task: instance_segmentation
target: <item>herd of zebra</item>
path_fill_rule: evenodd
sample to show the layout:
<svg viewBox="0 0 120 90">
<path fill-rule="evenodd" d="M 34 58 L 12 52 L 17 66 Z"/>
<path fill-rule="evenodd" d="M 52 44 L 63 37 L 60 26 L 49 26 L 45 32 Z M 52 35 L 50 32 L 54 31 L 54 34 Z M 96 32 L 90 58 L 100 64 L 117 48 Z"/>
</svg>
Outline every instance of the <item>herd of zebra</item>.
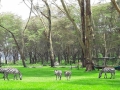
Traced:
<svg viewBox="0 0 120 90">
<path fill-rule="evenodd" d="M 20 71 L 16 68 L 1 68 L 0 66 L 0 73 L 3 73 L 3 77 L 5 81 L 5 79 L 10 80 L 8 78 L 8 74 L 14 74 L 14 81 L 16 79 L 17 81 L 17 75 L 19 75 L 19 79 L 22 80 L 22 75 Z M 109 78 L 115 78 L 115 68 L 111 67 L 105 67 L 101 70 L 100 70 L 99 74 L 99 78 L 101 78 L 102 74 L 105 73 L 104 76 L 104 78 L 107 78 L 107 73 L 111 73 L 111 77 Z M 62 70 L 54 70 L 55 75 L 56 77 L 56 81 L 57 79 L 61 80 L 62 76 Z M 66 77 L 68 81 L 71 77 L 71 71 L 65 71 L 64 74 Z"/>
<path fill-rule="evenodd" d="M 105 67 L 103 68 L 101 69 L 103 70 L 100 70 L 98 78 L 102 78 L 101 77 L 104 72 L 104 78 L 107 78 L 107 73 L 110 73 L 111 75 L 110 79 L 114 78 L 113 79 L 115 78 L 115 68 L 113 67 Z M 56 76 L 56 81 L 57 79 L 61 80 L 62 75 L 62 71 L 60 70 L 56 70 L 54 71 Z M 70 79 L 71 75 L 71 71 L 65 71 L 64 73 L 67 78 L 67 80 Z"/>
</svg>

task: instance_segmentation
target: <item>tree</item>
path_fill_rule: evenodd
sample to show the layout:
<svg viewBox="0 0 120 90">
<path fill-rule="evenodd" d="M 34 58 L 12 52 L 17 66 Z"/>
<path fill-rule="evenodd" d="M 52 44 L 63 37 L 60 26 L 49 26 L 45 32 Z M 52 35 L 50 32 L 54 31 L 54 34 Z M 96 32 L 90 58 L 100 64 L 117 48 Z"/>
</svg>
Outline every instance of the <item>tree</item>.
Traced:
<svg viewBox="0 0 120 90">
<path fill-rule="evenodd" d="M 11 15 L 10 13 L 8 16 L 8 19 L 7 19 L 0 24 L 0 28 L 1 26 L 2 30 L 5 30 L 10 33 L 13 39 L 18 50 L 20 55 L 21 55 L 22 63 L 23 61 L 23 66 L 26 67 L 25 60 L 24 62 L 25 58 L 25 57 L 22 51 L 21 52 L 22 48 L 21 50 L 22 46 L 20 48 L 20 46 L 13 31 L 14 30 L 16 30 L 17 27 L 18 29 L 18 30 L 22 28 L 18 27 L 20 26 L 20 21 L 18 22 L 16 21 L 20 20 L 19 17 Z M 6 18 L 1 18 L 1 20 L 4 19 Z M 7 20 L 10 19 L 9 21 Z M 12 30 L 10 29 L 14 29 Z M 7 15 L 6 14 L 6 16 L 7 16 Z M 5 21 L 6 21 L 6 22 L 5 23 Z M 6 24 L 7 24 L 7 25 L 6 26 Z M 17 25 L 18 25 L 19 26 L 17 26 Z"/>
<path fill-rule="evenodd" d="M 32 7 L 34 7 L 32 11 L 36 16 L 38 16 L 43 25 L 44 29 L 45 29 L 44 34 L 46 38 L 47 42 L 48 53 L 47 53 L 49 56 L 51 63 L 51 67 L 54 67 L 54 55 L 52 43 L 51 32 L 51 12 L 50 7 L 47 1 L 48 0 L 42 0 L 44 3 L 47 9 L 47 13 L 46 15 L 43 11 L 42 12 L 40 7 L 37 3 L 37 5 L 33 5 L 32 3 Z M 48 25 L 45 24 L 45 23 L 42 17 L 40 16 L 42 16 L 47 19 L 48 23 Z M 25 2 L 24 0 L 24 3 L 28 6 Z M 38 14 L 35 14 L 35 10 L 36 12 Z M 46 25 L 47 26 L 49 27 L 47 29 Z"/>
<path fill-rule="evenodd" d="M 92 62 L 91 48 L 92 38 L 92 27 L 91 14 L 91 7 L 90 0 L 86 0 L 86 10 L 85 23 L 86 26 L 85 29 L 86 27 L 85 32 L 85 38 L 86 36 L 85 41 L 85 48 L 86 46 L 85 51 L 85 55 L 86 65 L 87 63 L 86 67 L 86 71 L 91 70 L 95 69 L 94 68 L 94 66 Z"/>
<path fill-rule="evenodd" d="M 47 36 L 48 44 L 47 43 L 48 47 L 48 51 L 50 56 L 51 63 L 51 67 L 55 66 L 54 65 L 54 55 L 52 43 L 51 32 L 51 12 L 50 7 L 47 1 L 48 0 L 42 0 L 45 4 L 47 8 L 47 15 L 43 14 L 43 12 L 40 13 L 45 17 L 46 17 L 46 18 L 48 21 L 48 25 L 49 29 L 47 34 L 46 32 Z"/>
<path fill-rule="evenodd" d="M 70 15 L 67 9 L 63 0 L 61 0 L 62 5 L 65 11 L 67 16 L 69 19 L 73 24 L 75 28 L 77 33 L 76 33 L 80 44 L 82 48 L 84 55 L 85 60 L 83 61 L 85 61 L 86 71 L 93 70 L 94 69 L 93 66 L 91 54 L 91 45 L 90 47 L 91 40 L 90 42 L 92 30 L 91 17 L 91 13 L 90 0 L 86 0 L 86 4 L 87 5 L 83 5 L 82 6 L 82 9 L 85 9 L 83 11 L 86 13 L 82 15 L 86 17 L 82 17 L 84 18 L 84 22 L 82 18 L 82 21 L 84 30 L 83 31 L 85 30 L 85 36 L 84 34 L 85 38 L 85 41 L 82 41 L 81 36 L 79 31 L 80 31 L 76 24 L 74 20 Z M 81 5 L 81 1 L 82 0 L 78 0 L 80 7 Z M 82 5 L 83 4 L 84 4 L 85 1 L 83 0 L 82 1 L 83 1 Z M 85 6 L 86 9 L 83 8 L 83 6 Z M 81 13 L 83 13 L 82 11 Z"/>
</svg>

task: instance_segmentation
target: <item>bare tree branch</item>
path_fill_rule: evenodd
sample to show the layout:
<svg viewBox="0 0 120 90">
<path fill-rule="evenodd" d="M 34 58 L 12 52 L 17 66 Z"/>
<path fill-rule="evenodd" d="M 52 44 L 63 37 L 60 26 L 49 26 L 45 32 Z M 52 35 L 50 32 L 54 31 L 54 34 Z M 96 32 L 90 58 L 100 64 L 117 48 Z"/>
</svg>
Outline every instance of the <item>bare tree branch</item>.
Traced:
<svg viewBox="0 0 120 90">
<path fill-rule="evenodd" d="M 39 14 L 38 10 L 36 8 L 34 8 L 36 12 L 38 13 L 36 14 L 33 10 L 32 11 L 34 13 L 35 16 L 38 16 L 41 22 L 41 21 L 46 31 L 47 30 L 47 28 L 41 16 L 40 16 L 40 14 Z M 27 3 L 23 0 L 24 3 L 25 3 L 25 4 L 30 10 L 31 8 L 29 7 L 29 5 L 27 5 Z M 33 6 L 34 7 L 34 5 Z M 38 14 L 38 15 L 37 14 Z"/>
<path fill-rule="evenodd" d="M 25 27 L 24 28 L 23 33 L 24 33 L 30 20 L 31 15 L 32 11 L 33 0 L 31 0 L 31 6 L 29 16 L 28 20 Z M 24 1 L 25 0 L 23 0 L 23 1 Z"/>
<path fill-rule="evenodd" d="M 54 0 L 53 1 L 52 5 L 53 4 L 54 5 L 61 11 L 65 14 L 66 14 L 55 2 Z"/>
<path fill-rule="evenodd" d="M 67 9 L 63 0 L 61 0 L 62 5 L 65 11 L 68 18 L 72 23 L 75 28 L 76 32 L 76 33 L 78 37 L 79 42 L 83 50 L 84 53 L 85 51 L 85 47 L 83 41 L 82 41 L 80 36 L 80 32 L 74 20 L 70 15 Z"/>
</svg>

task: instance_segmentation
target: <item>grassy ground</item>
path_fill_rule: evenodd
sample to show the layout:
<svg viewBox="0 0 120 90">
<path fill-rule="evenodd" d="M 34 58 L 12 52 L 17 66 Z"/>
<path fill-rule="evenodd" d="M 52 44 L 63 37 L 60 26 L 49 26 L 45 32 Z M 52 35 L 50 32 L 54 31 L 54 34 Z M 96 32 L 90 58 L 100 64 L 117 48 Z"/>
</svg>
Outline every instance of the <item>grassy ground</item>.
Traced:
<svg viewBox="0 0 120 90">
<path fill-rule="evenodd" d="M 72 69 L 72 76 L 70 80 L 67 80 L 63 74 L 62 79 L 63 80 L 56 80 L 54 73 L 54 70 L 58 69 L 64 71 L 69 69 L 68 67 L 64 68 L 53 68 L 46 66 L 42 67 L 31 68 L 15 67 L 17 68 L 21 71 L 23 76 L 23 80 L 13 80 L 13 75 L 9 75 L 9 81 L 7 80 L 4 81 L 2 77 L 4 75 L 0 74 L 0 90 L 120 90 L 120 71 L 116 71 L 116 78 L 114 79 L 104 79 L 103 76 L 99 80 L 98 75 L 99 71 L 95 70 L 96 71 L 87 72 L 83 71 L 86 69 L 80 68 L 82 69 L 78 70 L 75 68 Z M 110 77 L 110 74 L 108 74 L 108 77 Z"/>
</svg>

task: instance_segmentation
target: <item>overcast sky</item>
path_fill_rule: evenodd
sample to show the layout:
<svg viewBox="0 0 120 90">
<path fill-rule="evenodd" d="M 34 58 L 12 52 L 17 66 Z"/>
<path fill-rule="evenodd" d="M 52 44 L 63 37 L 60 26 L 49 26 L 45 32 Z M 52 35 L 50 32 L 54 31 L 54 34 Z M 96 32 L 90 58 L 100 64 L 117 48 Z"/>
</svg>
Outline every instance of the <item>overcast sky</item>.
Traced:
<svg viewBox="0 0 120 90">
<path fill-rule="evenodd" d="M 26 19 L 29 15 L 29 8 L 27 8 L 27 7 L 24 3 L 20 3 L 23 1 L 21 0 L 1 0 L 1 5 L 0 12 L 10 12 L 16 14 L 20 16 L 24 19 Z"/>
<path fill-rule="evenodd" d="M 2 12 L 10 12 L 18 15 L 22 17 L 22 19 L 24 19 L 28 18 L 29 14 L 29 10 L 27 6 L 23 3 L 21 2 L 24 0 L 1 0 L 0 14 Z M 91 0 L 91 4 L 95 4 L 101 1 L 108 2 L 106 1 L 111 1 L 109 0 Z"/>
</svg>

